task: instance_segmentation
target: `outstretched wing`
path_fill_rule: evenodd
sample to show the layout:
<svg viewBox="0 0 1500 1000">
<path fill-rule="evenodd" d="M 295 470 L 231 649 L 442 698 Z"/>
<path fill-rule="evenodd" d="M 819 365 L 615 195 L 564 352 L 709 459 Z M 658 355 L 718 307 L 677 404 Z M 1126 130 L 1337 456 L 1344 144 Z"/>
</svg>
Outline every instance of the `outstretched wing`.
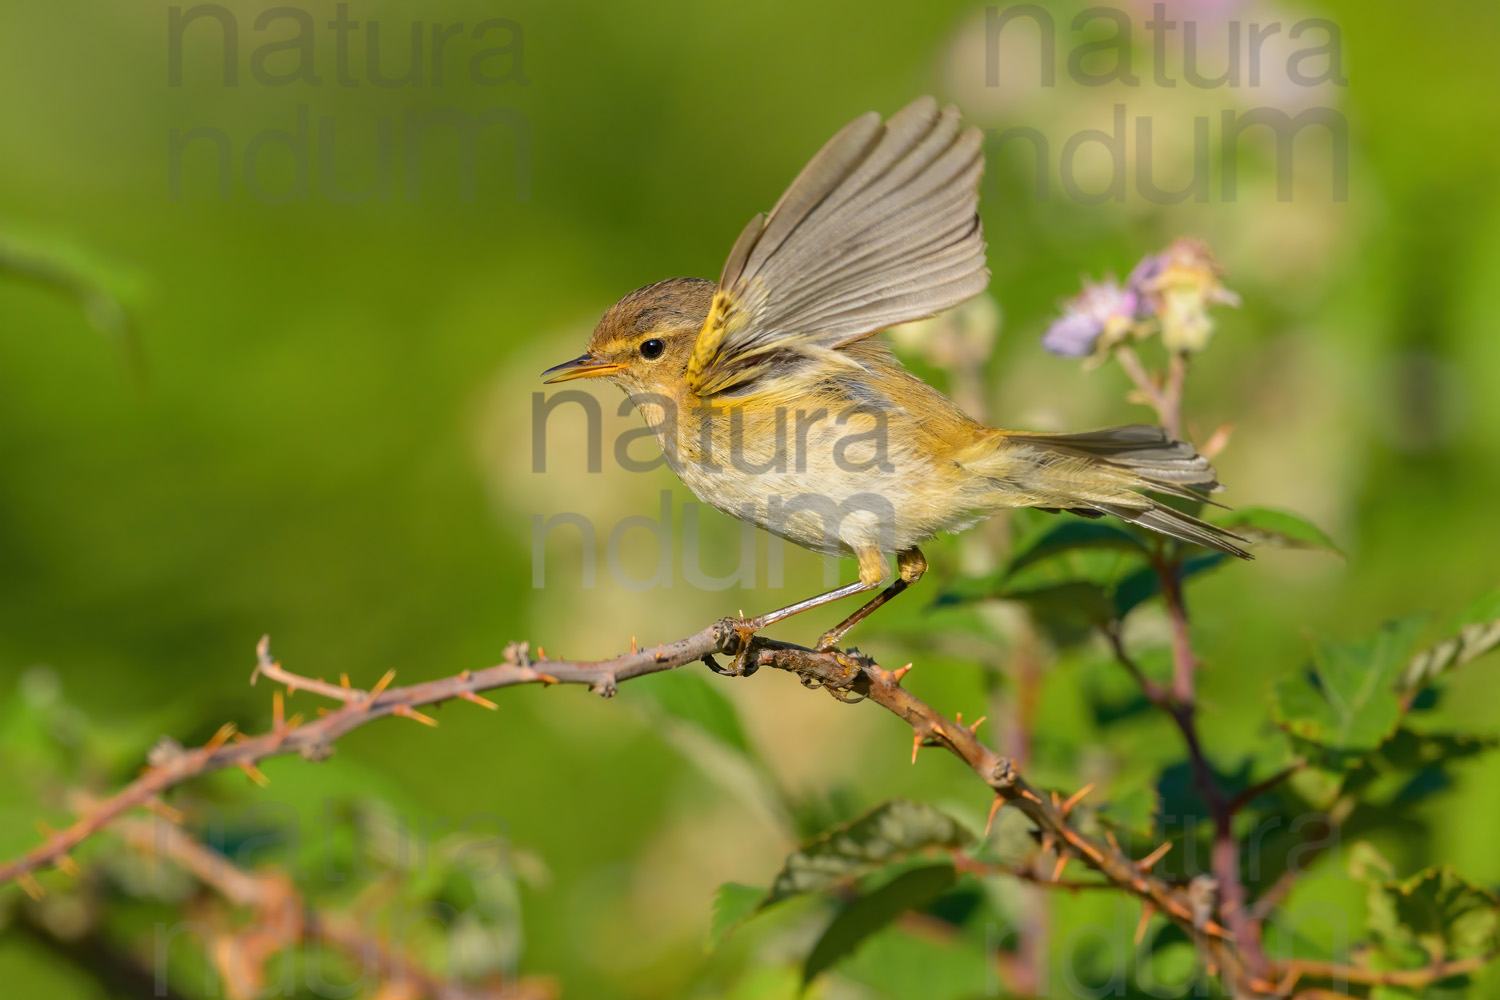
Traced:
<svg viewBox="0 0 1500 1000">
<path fill-rule="evenodd" d="M 983 169 L 982 136 L 977 128 L 962 129 L 957 109 L 924 96 L 884 122 L 873 111 L 853 121 L 832 138 L 805 167 L 768 215 L 757 215 L 743 231 L 729 255 L 707 319 L 698 336 L 687 373 L 689 387 L 703 396 L 741 384 L 768 370 L 773 354 L 788 352 L 817 356 L 896 324 L 935 315 L 981 292 L 988 282 L 981 225 L 977 214 L 978 182 Z"/>
</svg>

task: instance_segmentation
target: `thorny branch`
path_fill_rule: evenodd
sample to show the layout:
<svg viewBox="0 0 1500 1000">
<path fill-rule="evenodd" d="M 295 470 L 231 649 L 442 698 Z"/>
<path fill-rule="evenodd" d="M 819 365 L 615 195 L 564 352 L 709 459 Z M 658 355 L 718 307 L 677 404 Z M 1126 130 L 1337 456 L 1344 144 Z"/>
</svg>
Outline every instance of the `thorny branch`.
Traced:
<svg viewBox="0 0 1500 1000">
<path fill-rule="evenodd" d="M 433 724 L 418 708 L 460 697 L 493 708 L 478 692 L 526 683 L 575 683 L 609 697 L 622 681 L 735 651 L 738 640 L 729 619 L 676 642 L 598 662 L 532 660 L 524 643 L 510 646 L 503 664 L 405 687 L 389 687 L 390 673 L 368 691 L 295 674 L 271 659 L 266 639 L 258 646 L 258 662 L 252 679 L 264 676 L 295 690 L 311 691 L 340 702 L 340 707 L 311 721 L 284 717 L 280 695 L 273 699 L 273 724 L 269 733 L 235 740 L 228 725 L 203 747 L 155 754 L 153 765 L 129 787 L 89 808 L 72 826 L 55 833 L 25 856 L 0 868 L 0 881 L 18 880 L 30 891 L 40 891 L 32 873 L 45 865 L 72 867 L 69 851 L 130 809 L 157 803 L 161 792 L 200 775 L 236 766 L 263 782 L 255 763 L 268 758 L 296 752 L 313 761 L 327 756 L 338 736 L 376 719 L 394 714 Z M 757 667 L 772 667 L 796 673 L 806 684 L 824 688 L 846 700 L 856 696 L 868 698 L 904 719 L 915 730 L 914 746 L 942 746 L 963 760 L 995 793 L 995 808 L 1012 803 L 1037 825 L 1043 845 L 1065 862 L 1074 858 L 1141 899 L 1146 906 L 1183 926 L 1215 956 L 1230 947 L 1220 926 L 1192 904 L 1182 889 L 1150 874 L 1148 865 L 1137 864 L 1113 843 L 1101 843 L 1081 834 L 1067 819 L 1078 797 L 1064 801 L 1055 793 L 1046 796 L 1029 785 L 1010 761 L 979 742 L 970 728 L 940 715 L 900 685 L 908 668 L 888 672 L 858 652 L 822 652 L 756 636 L 747 661 Z"/>
<path fill-rule="evenodd" d="M 674 643 L 601 663 L 545 662 L 545 672 L 532 663 L 524 643 L 507 648 L 505 661 L 489 668 L 404 687 L 387 689 L 395 673 L 388 673 L 369 691 L 290 673 L 269 657 L 267 640 L 261 640 L 252 683 L 262 675 L 286 685 L 288 691 L 307 690 L 343 703 L 341 707 L 310 721 L 283 717 L 279 695 L 273 702 L 273 725 L 269 732 L 252 737 L 236 733 L 232 724 L 222 727 L 204 746 L 186 750 L 166 741 L 153 752 L 150 767 L 139 779 L 81 816 L 74 824 L 48 837 L 44 843 L 21 858 L 0 867 L 0 883 L 17 880 L 31 892 L 30 873 L 46 865 L 69 866 L 68 853 L 125 811 L 155 804 L 163 791 L 201 775 L 237 766 L 258 783 L 265 781 L 255 763 L 294 752 L 311 761 L 325 758 L 341 735 L 376 719 L 396 714 L 432 725 L 436 722 L 416 709 L 461 697 L 491 708 L 495 707 L 477 693 L 522 684 L 581 684 L 604 696 L 612 695 L 620 681 L 692 663 L 718 647 L 717 632 L 713 627 Z"/>
<path fill-rule="evenodd" d="M 726 619 L 676 642 L 593 662 L 531 659 L 527 644 L 512 644 L 500 665 L 403 687 L 390 687 L 391 672 L 369 690 L 292 673 L 270 657 L 267 639 L 261 641 L 252 682 L 262 676 L 283 684 L 288 691 L 305 690 L 340 702 L 339 707 L 310 721 L 285 716 L 280 690 L 273 697 L 273 723 L 270 732 L 248 738 L 226 725 L 204 747 L 156 752 L 146 773 L 118 793 L 87 808 L 71 827 L 52 833 L 40 846 L 0 868 L 0 882 L 15 880 L 35 895 L 42 891 L 33 873 L 46 866 L 77 870 L 68 854 L 81 842 L 141 805 L 167 811 L 158 798 L 162 792 L 200 775 L 237 766 L 261 782 L 257 761 L 296 752 L 313 761 L 327 757 L 338 737 L 375 719 L 396 715 L 435 725 L 419 708 L 459 698 L 492 709 L 496 707 L 479 693 L 520 684 L 581 684 L 608 698 L 622 681 L 703 661 L 717 669 L 714 654 L 734 655 L 739 649 L 734 619 Z M 1262 975 L 1248 969 L 1238 935 L 1220 919 L 1201 879 L 1183 885 L 1151 874 L 1166 845 L 1141 859 L 1132 859 L 1107 830 L 1102 841 L 1081 832 L 1069 819 L 1088 787 L 1065 798 L 1055 791 L 1043 792 L 1028 783 L 1013 762 L 977 740 L 973 727 L 941 715 L 902 685 L 911 665 L 888 671 L 857 650 L 818 651 L 756 635 L 745 660 L 753 670 L 768 666 L 796 674 L 806 686 L 823 688 L 842 701 L 870 700 L 904 720 L 913 730 L 913 758 L 922 746 L 944 748 L 965 763 L 994 794 L 990 820 L 1002 805 L 1013 805 L 1035 825 L 1040 846 L 1058 859 L 1049 877 L 1033 869 L 997 869 L 987 874 L 1006 874 L 1063 889 L 1085 889 L 1097 883 L 1063 880 L 1066 868 L 1073 860 L 1101 875 L 1108 886 L 1138 898 L 1143 908 L 1138 937 L 1157 913 L 1183 929 L 1202 952 L 1209 968 L 1264 995 L 1281 995 L 1299 978 L 1339 979 L 1337 972 L 1348 971 L 1345 981 L 1366 982 L 1366 971 L 1335 966 L 1313 968 L 1294 962 L 1267 965 Z M 231 900 L 261 891 L 261 875 L 243 874 L 217 887 Z M 347 927 L 319 924 L 312 929 L 332 941 Z"/>
</svg>

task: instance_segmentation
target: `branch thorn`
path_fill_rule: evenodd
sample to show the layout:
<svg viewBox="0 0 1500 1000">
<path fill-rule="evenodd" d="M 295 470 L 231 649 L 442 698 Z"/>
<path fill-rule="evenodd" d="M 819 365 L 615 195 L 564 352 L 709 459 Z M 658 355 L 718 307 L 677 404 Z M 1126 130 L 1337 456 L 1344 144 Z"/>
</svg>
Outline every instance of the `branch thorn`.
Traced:
<svg viewBox="0 0 1500 1000">
<path fill-rule="evenodd" d="M 1137 868 L 1144 872 L 1149 872 L 1158 861 L 1169 852 L 1173 843 L 1169 840 L 1162 843 L 1147 856 L 1135 863 Z"/>
<path fill-rule="evenodd" d="M 439 723 L 435 719 L 418 711 L 405 703 L 396 705 L 393 709 L 393 714 L 420 722 L 431 727 L 437 727 Z"/>
<path fill-rule="evenodd" d="M 17 881 L 28 895 L 35 901 L 41 900 L 45 894 L 40 882 L 29 872 L 24 872 L 17 876 Z"/>
<path fill-rule="evenodd" d="M 984 834 L 985 838 L 989 837 L 995 819 L 997 814 L 1004 802 L 1003 796 L 996 794 L 993 799 L 987 818 Z"/>
<path fill-rule="evenodd" d="M 236 725 L 232 722 L 227 722 L 221 726 L 205 744 L 203 750 L 211 754 L 220 748 L 236 731 Z"/>
<path fill-rule="evenodd" d="M 368 694 L 366 700 L 367 703 L 373 702 L 392 682 L 396 675 L 395 669 L 390 669 L 377 681 L 375 685 Z"/>
<path fill-rule="evenodd" d="M 465 700 L 490 710 L 498 710 L 498 705 L 492 701 L 479 695 L 472 691 L 465 690 L 460 692 L 459 696 Z"/>
<path fill-rule="evenodd" d="M 267 787 L 270 783 L 268 778 L 252 763 L 246 761 L 240 763 L 238 766 L 252 781 L 261 787 Z"/>
<path fill-rule="evenodd" d="M 1135 945 L 1140 945 L 1144 938 L 1150 922 L 1156 911 L 1155 904 L 1148 900 L 1143 903 L 1142 910 L 1135 932 L 1134 939 Z"/>
<path fill-rule="evenodd" d="M 180 824 L 185 818 L 182 812 L 167 804 L 156 795 L 146 800 L 144 804 L 151 812 L 173 824 Z"/>
<path fill-rule="evenodd" d="M 1089 783 L 1076 791 L 1063 802 L 1060 808 L 1060 810 L 1065 818 L 1076 805 L 1084 799 L 1095 786 L 1095 783 Z"/>
</svg>

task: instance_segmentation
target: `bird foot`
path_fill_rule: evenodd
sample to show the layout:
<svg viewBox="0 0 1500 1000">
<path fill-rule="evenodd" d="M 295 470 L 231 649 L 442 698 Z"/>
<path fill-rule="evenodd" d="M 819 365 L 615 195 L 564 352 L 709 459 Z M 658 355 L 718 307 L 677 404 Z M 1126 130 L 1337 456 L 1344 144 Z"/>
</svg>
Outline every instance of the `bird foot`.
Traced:
<svg viewBox="0 0 1500 1000">
<path fill-rule="evenodd" d="M 734 657 L 727 666 L 710 665 L 716 672 L 728 676 L 749 676 L 758 669 L 758 664 L 752 659 L 751 654 L 754 636 L 762 625 L 759 619 L 730 618 L 721 619 L 719 626 L 723 637 L 720 647 L 727 653 L 732 651 Z M 733 644 L 729 641 L 733 636 Z"/>
</svg>

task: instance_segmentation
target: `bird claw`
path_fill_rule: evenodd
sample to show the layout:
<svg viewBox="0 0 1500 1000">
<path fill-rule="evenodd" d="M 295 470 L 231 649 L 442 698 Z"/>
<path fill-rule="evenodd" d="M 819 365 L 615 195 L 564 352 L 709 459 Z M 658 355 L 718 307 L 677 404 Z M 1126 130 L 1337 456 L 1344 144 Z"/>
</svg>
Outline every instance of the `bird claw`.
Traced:
<svg viewBox="0 0 1500 1000">
<path fill-rule="evenodd" d="M 749 676 L 758 669 L 758 665 L 750 657 L 753 639 L 760 626 L 760 622 L 756 619 L 726 618 L 719 623 L 724 635 L 720 645 L 726 653 L 733 651 L 733 658 L 728 665 L 722 667 L 715 663 L 708 664 L 715 672 L 728 676 Z M 731 633 L 735 638 L 735 644 L 730 648 L 729 640 Z"/>
</svg>

